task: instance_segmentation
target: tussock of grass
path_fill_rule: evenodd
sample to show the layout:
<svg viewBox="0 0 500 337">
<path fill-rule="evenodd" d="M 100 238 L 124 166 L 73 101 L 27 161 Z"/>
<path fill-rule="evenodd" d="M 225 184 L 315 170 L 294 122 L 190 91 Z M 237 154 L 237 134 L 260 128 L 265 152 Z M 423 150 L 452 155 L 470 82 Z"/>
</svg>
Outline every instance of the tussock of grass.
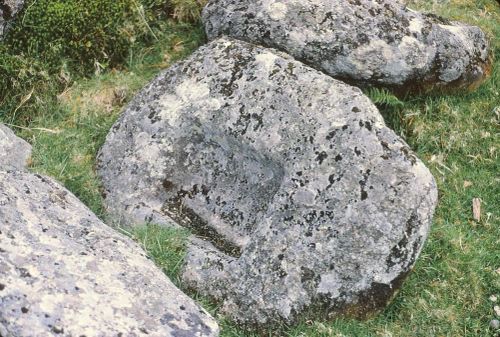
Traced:
<svg viewBox="0 0 500 337">
<path fill-rule="evenodd" d="M 498 220 L 499 190 L 498 130 L 500 118 L 500 8 L 495 0 L 464 0 L 436 1 L 409 1 L 411 5 L 453 18 L 481 26 L 491 37 L 496 60 L 491 78 L 475 92 L 444 96 L 415 97 L 399 100 L 385 91 L 373 91 L 369 94 L 379 106 L 389 126 L 404 138 L 431 170 L 438 182 L 440 199 L 430 236 L 414 270 L 391 305 L 377 317 L 364 322 L 342 319 L 331 322 L 304 322 L 296 327 L 269 332 L 268 336 L 347 337 L 376 337 L 487 336 L 494 337 L 497 333 L 489 329 L 488 322 L 495 317 L 490 295 L 500 295 L 500 224 Z M 33 97 L 26 103 L 39 112 L 28 126 L 31 130 L 19 130 L 21 135 L 34 145 L 33 161 L 31 170 L 51 175 L 58 179 L 102 217 L 103 213 L 98 181 L 93 168 L 96 153 L 111 125 L 126 102 L 161 69 L 189 53 L 204 41 L 199 26 L 178 24 L 166 26 L 159 34 L 160 41 L 150 46 L 133 49 L 121 70 L 107 71 L 90 79 L 77 80 L 74 85 L 60 92 Z M 149 225 L 133 234 L 165 272 L 176 282 L 186 234 Z M 255 336 L 240 330 L 219 316 L 223 337 Z M 481 220 L 477 222 L 472 219 L 471 203 L 473 198 L 480 198 L 482 202 Z M 216 315 L 217 308 L 192 293 Z M 35 128 L 45 128 L 53 131 L 42 131 Z"/>
<path fill-rule="evenodd" d="M 181 21 L 195 21 L 199 19 L 201 15 L 201 11 L 207 2 L 209 0 L 171 0 L 172 6 L 174 7 L 174 11 L 173 16 L 177 19 Z"/>
<path fill-rule="evenodd" d="M 178 275 L 184 260 L 186 245 L 189 234 L 187 230 L 167 228 L 163 228 L 156 225 L 149 225 L 133 230 L 132 235 L 143 247 L 153 259 L 158 267 L 167 274 L 173 282 L 179 285 Z"/>
</svg>

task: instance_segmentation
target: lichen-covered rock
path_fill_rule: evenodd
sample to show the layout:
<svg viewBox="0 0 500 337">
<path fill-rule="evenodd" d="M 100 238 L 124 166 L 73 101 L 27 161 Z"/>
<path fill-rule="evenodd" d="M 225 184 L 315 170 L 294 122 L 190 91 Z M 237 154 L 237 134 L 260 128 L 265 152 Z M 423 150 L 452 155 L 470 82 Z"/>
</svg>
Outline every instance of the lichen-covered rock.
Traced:
<svg viewBox="0 0 500 337">
<path fill-rule="evenodd" d="M 126 220 L 129 225 L 146 221 L 176 222 L 189 228 L 202 239 L 192 239 L 182 277 L 187 285 L 221 302 L 224 312 L 243 325 L 262 326 L 277 322 L 293 322 L 309 313 L 315 317 L 338 312 L 362 315 L 384 306 L 415 262 L 427 235 L 436 199 L 436 188 L 432 175 L 401 139 L 386 127 L 377 109 L 360 90 L 340 82 L 281 53 L 224 37 L 202 47 L 188 59 L 175 65 L 158 76 L 134 99 L 112 129 L 98 157 L 98 170 L 104 185 L 107 204 L 113 214 Z"/>
<path fill-rule="evenodd" d="M 203 20 L 209 38 L 225 35 L 284 51 L 301 61 L 334 77 L 358 86 L 376 86 L 389 88 L 398 93 L 419 92 L 437 89 L 475 88 L 490 73 L 489 45 L 484 33 L 479 28 L 455 22 L 430 14 L 423 14 L 407 8 L 401 1 L 387 0 L 211 0 L 204 9 Z"/>
<path fill-rule="evenodd" d="M 31 155 L 31 146 L 27 142 L 22 139 L 18 137 L 8 128 L 0 123 L 0 169 L 5 170 L 22 170 L 26 167 L 27 162 Z"/>
<path fill-rule="evenodd" d="M 23 8 L 24 4 L 24 0 L 0 0 L 0 39 L 1 39 L 9 22 L 13 20 L 17 13 Z"/>
<path fill-rule="evenodd" d="M 70 193 L 49 178 L 18 171 L 0 172 L 0 336 L 133 336 L 218 336 L 218 327 L 212 318 L 172 284 L 160 270 L 155 267 L 136 243 L 105 225 Z"/>
</svg>

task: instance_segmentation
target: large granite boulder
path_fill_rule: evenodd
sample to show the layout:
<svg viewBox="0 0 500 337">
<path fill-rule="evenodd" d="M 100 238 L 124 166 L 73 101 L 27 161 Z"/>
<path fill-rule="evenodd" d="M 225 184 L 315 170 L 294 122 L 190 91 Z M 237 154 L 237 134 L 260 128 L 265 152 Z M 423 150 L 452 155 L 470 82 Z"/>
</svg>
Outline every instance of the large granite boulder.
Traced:
<svg viewBox="0 0 500 337">
<path fill-rule="evenodd" d="M 14 18 L 19 11 L 23 8 L 24 4 L 24 0 L 0 0 L 0 40 L 4 33 L 7 26 Z"/>
<path fill-rule="evenodd" d="M 439 89 L 474 88 L 490 73 L 489 45 L 485 35 L 479 28 L 455 22 L 430 14 L 423 14 L 405 7 L 402 1 L 388 0 L 210 0 L 202 13 L 207 34 L 210 39 L 225 35 L 284 51 L 301 61 L 336 78 L 358 86 L 376 86 L 389 88 L 401 94 Z"/>
<path fill-rule="evenodd" d="M 5 170 L 20 170 L 24 169 L 31 155 L 31 146 L 25 141 L 18 137 L 8 128 L 0 123 L 0 169 Z"/>
<path fill-rule="evenodd" d="M 167 278 L 145 255 L 143 251 L 136 243 L 105 225 L 70 193 L 49 178 L 18 171 L 5 172 L 0 170 L 0 336 L 131 336 L 218 336 L 218 328 L 213 319 L 202 309 L 173 285 Z"/>
<path fill-rule="evenodd" d="M 400 138 L 386 126 L 377 109 L 359 89 L 340 82 L 281 53 L 228 38 L 222 38 L 202 47 L 188 59 L 163 72 L 137 95 L 111 130 L 98 157 L 98 172 L 103 181 L 107 206 L 111 213 L 129 225 L 147 222 L 176 223 L 191 229 L 198 237 L 193 239 L 188 252 L 183 277 L 186 285 L 221 302 L 223 312 L 243 325 L 260 327 L 279 322 L 292 322 L 309 314 L 315 317 L 345 313 L 362 316 L 385 306 L 413 265 L 427 236 L 437 196 L 436 185 L 429 171 Z"/>
</svg>

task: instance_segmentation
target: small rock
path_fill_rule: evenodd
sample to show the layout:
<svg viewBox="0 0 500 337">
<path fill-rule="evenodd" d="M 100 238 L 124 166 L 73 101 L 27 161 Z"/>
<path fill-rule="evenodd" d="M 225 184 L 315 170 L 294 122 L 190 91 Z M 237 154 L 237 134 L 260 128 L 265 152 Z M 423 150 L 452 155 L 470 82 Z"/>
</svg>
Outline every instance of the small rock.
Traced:
<svg viewBox="0 0 500 337">
<path fill-rule="evenodd" d="M 495 302 L 497 301 L 497 296 L 493 295 L 492 295 L 489 297 L 490 301 Z"/>
<path fill-rule="evenodd" d="M 392 89 L 397 93 L 418 92 L 440 89 L 473 88 L 483 81 L 491 71 L 490 47 L 486 36 L 478 27 L 467 25 L 430 14 L 424 14 L 410 9 L 398 0 L 253 0 L 210 0 L 203 12 L 203 21 L 209 39 L 224 35 L 284 51 L 307 64 L 332 76 L 357 86 L 377 86 Z"/>
<path fill-rule="evenodd" d="M 0 123 L 0 170 L 24 170 L 31 155 L 31 146 L 27 142 L 20 138 L 16 136 L 13 131 Z"/>
<path fill-rule="evenodd" d="M 500 321 L 496 319 L 492 319 L 494 320 L 491 320 L 489 326 L 490 324 L 490 328 L 495 330 L 500 329 Z"/>
<path fill-rule="evenodd" d="M 495 314 L 499 317 L 500 317 L 500 306 L 496 305 L 494 307 Z"/>
</svg>

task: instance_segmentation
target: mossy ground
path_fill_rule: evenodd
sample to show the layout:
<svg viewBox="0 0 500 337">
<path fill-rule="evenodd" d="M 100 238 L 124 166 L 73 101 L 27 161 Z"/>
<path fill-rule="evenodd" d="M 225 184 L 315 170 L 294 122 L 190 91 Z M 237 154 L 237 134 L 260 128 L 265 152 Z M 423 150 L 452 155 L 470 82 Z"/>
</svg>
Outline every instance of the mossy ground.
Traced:
<svg viewBox="0 0 500 337">
<path fill-rule="evenodd" d="M 444 16 L 481 26 L 491 37 L 496 61 L 490 79 L 474 92 L 443 96 L 411 97 L 400 101 L 384 92 L 374 91 L 369 93 L 384 113 L 387 123 L 403 137 L 432 171 L 439 185 L 439 202 L 430 236 L 412 274 L 408 278 L 394 301 L 382 313 L 367 321 L 340 319 L 332 322 L 308 321 L 297 326 L 268 332 L 268 335 L 326 337 L 355 336 L 365 337 L 498 336 L 500 332 L 491 330 L 488 325 L 495 315 L 490 295 L 500 295 L 500 224 L 498 220 L 500 171 L 498 156 L 500 111 L 500 5 L 494 0 L 467 0 L 433 1 L 427 0 L 414 5 Z M 120 68 L 108 70 L 91 77 L 72 80 L 70 86 L 53 85 L 55 89 L 36 96 L 28 90 L 18 94 L 18 111 L 27 106 L 36 113 L 30 118 L 17 119 L 12 109 L 0 117 L 35 147 L 30 170 L 52 176 L 60 181 L 101 217 L 105 216 L 99 191 L 100 186 L 94 171 L 95 156 L 109 129 L 128 100 L 160 70 L 188 54 L 205 41 L 199 26 L 171 23 L 156 32 L 158 40 L 152 44 L 133 48 Z M 149 226 L 130 234 L 137 238 L 160 266 L 175 282 L 182 259 L 186 233 Z M 219 317 L 215 306 L 203 301 L 220 321 L 223 337 L 252 336 Z M 475 221 L 472 216 L 472 198 L 479 198 L 482 202 L 481 221 Z"/>
</svg>

